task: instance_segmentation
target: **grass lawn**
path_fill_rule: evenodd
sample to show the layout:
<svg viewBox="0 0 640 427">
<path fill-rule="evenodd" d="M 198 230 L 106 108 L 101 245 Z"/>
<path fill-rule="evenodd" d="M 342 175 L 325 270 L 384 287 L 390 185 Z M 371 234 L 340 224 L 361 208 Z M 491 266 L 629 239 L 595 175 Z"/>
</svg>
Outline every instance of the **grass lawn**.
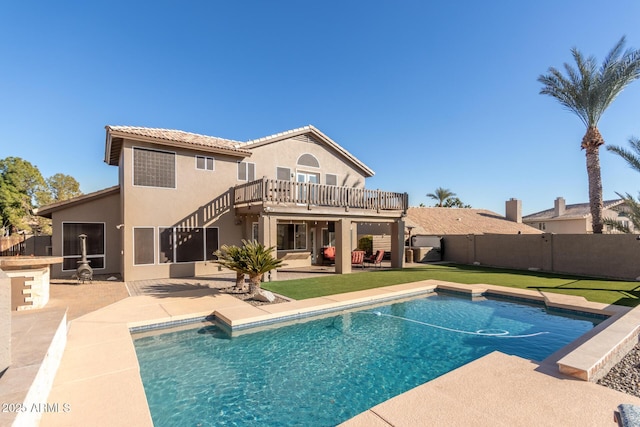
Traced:
<svg viewBox="0 0 640 427">
<path fill-rule="evenodd" d="M 264 283 L 264 288 L 274 292 L 297 300 L 417 281 L 431 279 L 467 284 L 489 284 L 582 296 L 591 301 L 629 306 L 640 305 L 640 282 L 598 279 L 538 272 L 500 269 L 473 266 L 449 264 L 450 265 L 426 265 L 422 267 L 365 272 L 347 275 L 325 275 L 312 278 Z"/>
</svg>

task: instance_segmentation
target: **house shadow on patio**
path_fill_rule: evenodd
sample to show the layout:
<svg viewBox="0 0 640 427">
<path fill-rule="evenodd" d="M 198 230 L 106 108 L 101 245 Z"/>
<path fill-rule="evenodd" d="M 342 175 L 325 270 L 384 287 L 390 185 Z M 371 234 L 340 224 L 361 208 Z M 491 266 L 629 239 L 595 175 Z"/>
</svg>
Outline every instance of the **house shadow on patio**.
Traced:
<svg viewBox="0 0 640 427">
<path fill-rule="evenodd" d="M 232 276 L 222 275 L 220 277 L 206 278 L 161 279 L 153 280 L 146 280 L 127 282 L 127 286 L 131 296 L 140 296 L 144 295 L 158 297 L 193 297 L 205 294 L 215 294 L 220 293 L 220 290 L 231 287 L 235 284 L 235 275 Z"/>
</svg>

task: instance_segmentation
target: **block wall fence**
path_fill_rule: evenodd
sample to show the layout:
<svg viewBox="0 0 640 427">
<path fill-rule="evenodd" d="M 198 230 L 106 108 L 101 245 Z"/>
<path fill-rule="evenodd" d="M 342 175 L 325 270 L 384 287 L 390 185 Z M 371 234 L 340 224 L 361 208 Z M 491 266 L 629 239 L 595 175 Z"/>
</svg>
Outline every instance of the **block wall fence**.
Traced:
<svg viewBox="0 0 640 427">
<path fill-rule="evenodd" d="M 466 235 L 444 236 L 443 241 L 443 260 L 463 264 L 472 264 L 476 263 L 487 266 L 517 269 L 533 269 L 548 272 L 630 280 L 640 279 L 640 236 L 625 234 L 556 234 L 546 233 L 534 235 Z"/>
</svg>

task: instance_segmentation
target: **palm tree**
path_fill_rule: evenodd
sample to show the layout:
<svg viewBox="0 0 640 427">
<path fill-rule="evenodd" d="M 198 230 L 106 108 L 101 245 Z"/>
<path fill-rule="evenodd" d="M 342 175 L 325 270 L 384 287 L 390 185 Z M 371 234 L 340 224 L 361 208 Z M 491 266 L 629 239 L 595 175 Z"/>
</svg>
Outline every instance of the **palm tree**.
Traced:
<svg viewBox="0 0 640 427">
<path fill-rule="evenodd" d="M 631 148 L 630 150 L 617 146 L 608 146 L 607 150 L 616 154 L 623 158 L 631 168 L 639 172 L 640 172 L 640 139 L 632 137 L 628 141 Z M 624 196 L 619 193 L 615 193 L 624 200 L 627 208 L 626 214 L 631 222 L 634 226 L 634 230 L 640 230 L 640 203 L 637 201 L 628 193 Z M 624 233 L 631 233 L 633 230 L 621 222 L 611 219 L 605 219 L 604 223 L 611 226 L 615 229 Z"/>
<path fill-rule="evenodd" d="M 603 223 L 602 213 L 603 209 L 601 177 L 599 155 L 599 147 L 604 144 L 604 140 L 597 127 L 598 123 L 604 112 L 625 87 L 640 76 L 640 50 L 624 50 L 625 39 L 624 35 L 606 57 L 599 68 L 593 56 L 586 58 L 576 48 L 570 49 L 577 68 L 565 63 L 566 77 L 554 67 L 548 68 L 548 74 L 539 76 L 538 81 L 544 85 L 539 94 L 545 94 L 554 97 L 566 108 L 576 114 L 585 125 L 587 129 L 581 143 L 581 148 L 585 150 L 589 189 L 590 209 L 592 216 L 592 228 L 594 233 L 602 233 Z"/>
<path fill-rule="evenodd" d="M 250 287 L 248 292 L 252 295 L 256 295 L 260 290 L 260 284 L 264 274 L 283 265 L 283 260 L 274 257 L 275 247 L 266 247 L 262 244 L 255 241 L 250 242 L 243 240 L 243 248 L 242 248 L 245 266 L 244 272 L 249 275 Z"/>
<path fill-rule="evenodd" d="M 450 190 L 438 186 L 434 193 L 428 193 L 426 196 L 438 201 L 438 203 L 434 206 L 439 207 L 443 207 L 445 201 L 450 198 L 457 195 Z"/>
<path fill-rule="evenodd" d="M 234 288 L 234 291 L 245 293 L 249 291 L 245 281 L 245 276 L 246 266 L 245 257 L 242 248 L 234 245 L 223 245 L 220 250 L 216 251 L 215 254 L 218 258 L 215 262 L 235 272 L 236 272 L 236 284 Z"/>
</svg>

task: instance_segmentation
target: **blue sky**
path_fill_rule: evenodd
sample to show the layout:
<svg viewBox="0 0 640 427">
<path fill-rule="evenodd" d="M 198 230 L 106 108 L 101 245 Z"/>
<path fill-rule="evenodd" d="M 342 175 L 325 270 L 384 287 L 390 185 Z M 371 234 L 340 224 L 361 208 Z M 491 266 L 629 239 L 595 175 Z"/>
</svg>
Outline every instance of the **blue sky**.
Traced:
<svg viewBox="0 0 640 427">
<path fill-rule="evenodd" d="M 570 47 L 601 59 L 624 34 L 629 47 L 640 48 L 640 1 L 618 0 L 615 8 L 601 1 L 395 1 L 140 1 L 55 2 L 35 1 L 5 2 L 0 9 L 0 97 L 0 157 L 19 156 L 38 166 L 45 178 L 59 172 L 76 177 L 85 193 L 117 184 L 117 168 L 104 164 L 104 125 L 128 125 L 177 129 L 243 141 L 313 124 L 377 172 L 366 184 L 369 188 L 408 192 L 411 205 L 434 203 L 425 195 L 442 186 L 455 192 L 466 204 L 504 214 L 504 204 L 511 196 L 522 200 L 525 215 L 551 207 L 556 196 L 563 196 L 568 204 L 588 202 L 585 156 L 579 147 L 585 126 L 550 97 L 539 95 L 538 75 L 571 60 Z M 640 136 L 640 81 L 626 89 L 603 116 L 599 126 L 607 144 L 626 146 L 629 136 Z M 615 191 L 639 194 L 640 177 L 618 157 L 603 149 L 600 154 L 605 199 L 616 198 Z"/>
</svg>

